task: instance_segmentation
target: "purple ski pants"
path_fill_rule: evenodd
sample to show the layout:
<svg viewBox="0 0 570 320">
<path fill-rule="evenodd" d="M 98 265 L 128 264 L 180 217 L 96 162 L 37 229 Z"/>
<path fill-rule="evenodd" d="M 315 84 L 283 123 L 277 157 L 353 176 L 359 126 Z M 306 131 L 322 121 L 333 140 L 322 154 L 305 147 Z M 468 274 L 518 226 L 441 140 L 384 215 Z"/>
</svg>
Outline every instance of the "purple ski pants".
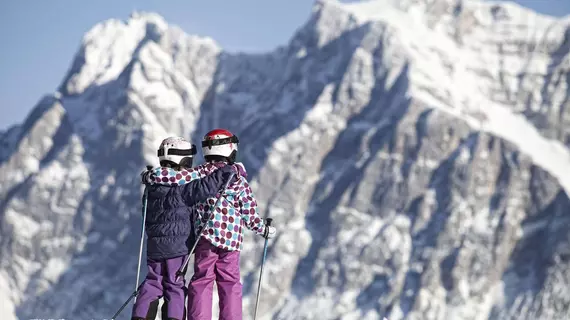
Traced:
<svg viewBox="0 0 570 320">
<path fill-rule="evenodd" d="M 163 296 L 165 300 L 164 303 L 167 304 L 167 311 L 168 317 L 181 320 L 184 320 L 185 281 L 182 276 L 176 283 L 176 273 L 183 263 L 186 256 L 179 257 L 162 260 L 157 260 L 147 259 L 148 272 L 143 285 L 137 297 L 133 310 L 132 317 L 137 317 L 146 318 L 149 311 L 150 306 L 152 302 L 157 300 Z"/>
<path fill-rule="evenodd" d="M 219 320 L 242 320 L 242 286 L 240 279 L 239 259 L 240 255 L 240 251 L 229 251 L 215 247 L 207 239 L 201 238 L 195 250 L 195 255 L 194 274 L 188 288 L 188 320 L 212 320 L 212 308 L 213 286 L 215 280 L 217 285 L 219 300 Z"/>
</svg>

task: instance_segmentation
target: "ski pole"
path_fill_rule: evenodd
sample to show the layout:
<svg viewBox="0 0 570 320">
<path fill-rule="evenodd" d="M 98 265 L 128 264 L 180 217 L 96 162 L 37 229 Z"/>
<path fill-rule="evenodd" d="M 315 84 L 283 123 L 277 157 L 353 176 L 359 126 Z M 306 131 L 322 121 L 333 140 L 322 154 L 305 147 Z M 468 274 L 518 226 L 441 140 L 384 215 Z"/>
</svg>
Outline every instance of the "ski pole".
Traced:
<svg viewBox="0 0 570 320">
<path fill-rule="evenodd" d="M 148 185 L 145 185 L 145 187 L 143 197 L 143 206 L 142 208 L 143 218 L 141 230 L 141 235 L 138 260 L 137 273 L 135 287 L 135 292 L 138 292 L 140 274 L 140 270 L 143 250 L 144 239 L 145 231 L 146 215 L 148 199 Z M 146 167 L 147 170 L 152 170 L 152 166 L 148 165 Z M 134 304 L 136 301 L 136 294 L 134 298 Z"/>
<path fill-rule="evenodd" d="M 119 309 L 113 316 L 110 320 L 114 320 L 122 311 L 128 304 L 131 300 L 137 296 L 144 282 L 139 285 L 140 267 L 142 256 L 142 251 L 144 239 L 144 235 L 146 219 L 146 215 L 148 194 L 148 187 L 146 184 L 143 196 L 143 205 L 142 209 L 143 219 L 141 231 L 141 237 L 139 255 L 137 271 L 136 283 L 135 290 Z M 152 170 L 152 166 L 146 165 L 147 170 Z"/>
<path fill-rule="evenodd" d="M 111 320 L 115 320 L 116 318 L 128 304 L 130 301 L 138 295 L 138 293 L 142 287 L 143 283 L 144 285 L 144 280 L 131 295 L 123 304 L 119 309 L 111 318 Z"/>
<path fill-rule="evenodd" d="M 196 235 L 197 235 L 193 245 L 187 257 L 182 265 L 176 273 L 176 277 L 175 281 L 178 282 L 179 278 L 185 274 L 186 268 L 189 262 L 191 254 L 193 254 L 201 235 L 201 234 L 209 220 L 209 215 L 207 220 L 202 222 Z M 234 172 L 231 172 L 229 177 L 225 184 L 221 190 L 220 195 L 217 200 L 217 201 L 213 207 L 214 212 L 222 200 L 223 194 L 226 190 L 231 182 L 235 174 Z"/>
<path fill-rule="evenodd" d="M 254 320 L 256 319 L 260 294 L 261 284 L 262 277 L 264 264 L 266 259 L 266 255 L 268 243 L 268 238 L 266 235 L 264 246 L 262 260 L 258 284 L 254 314 Z M 266 228 L 270 226 L 272 221 L 272 219 L 267 217 L 266 222 Z"/>
</svg>

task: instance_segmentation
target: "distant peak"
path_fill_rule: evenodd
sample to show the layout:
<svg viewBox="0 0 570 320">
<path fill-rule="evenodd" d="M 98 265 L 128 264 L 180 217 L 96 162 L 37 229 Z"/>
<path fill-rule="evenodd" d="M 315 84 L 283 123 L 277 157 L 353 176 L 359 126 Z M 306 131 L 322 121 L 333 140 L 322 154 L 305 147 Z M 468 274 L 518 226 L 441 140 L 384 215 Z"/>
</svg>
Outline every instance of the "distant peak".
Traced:
<svg viewBox="0 0 570 320">
<path fill-rule="evenodd" d="M 391 18 L 399 19 L 402 17 L 395 17 L 403 13 L 411 13 L 414 15 L 425 15 L 434 17 L 453 16 L 463 11 L 470 12 L 477 12 L 481 15 L 486 16 L 494 16 L 498 9 L 502 11 L 504 16 L 526 16 L 530 15 L 551 21 L 557 20 L 564 21 L 564 18 L 558 18 L 542 14 L 528 8 L 509 1 L 457 0 L 363 0 L 359 1 L 339 0 L 316 0 L 312 11 L 317 11 L 321 10 L 325 7 L 335 7 L 350 14 L 360 21 L 381 20 L 392 20 Z"/>
<path fill-rule="evenodd" d="M 142 20 L 150 23 L 161 24 L 167 25 L 166 19 L 157 13 L 153 12 L 139 11 L 133 11 L 129 16 L 127 23 L 130 21 L 140 21 Z"/>
<path fill-rule="evenodd" d="M 96 24 L 84 35 L 81 48 L 77 54 L 71 67 L 59 90 L 64 95 L 71 95 L 80 94 L 90 86 L 95 85 L 101 85 L 118 77 L 135 57 L 138 50 L 150 41 L 158 43 L 163 36 L 169 29 L 169 25 L 161 15 L 153 12 L 133 11 L 127 20 L 109 19 Z"/>
</svg>

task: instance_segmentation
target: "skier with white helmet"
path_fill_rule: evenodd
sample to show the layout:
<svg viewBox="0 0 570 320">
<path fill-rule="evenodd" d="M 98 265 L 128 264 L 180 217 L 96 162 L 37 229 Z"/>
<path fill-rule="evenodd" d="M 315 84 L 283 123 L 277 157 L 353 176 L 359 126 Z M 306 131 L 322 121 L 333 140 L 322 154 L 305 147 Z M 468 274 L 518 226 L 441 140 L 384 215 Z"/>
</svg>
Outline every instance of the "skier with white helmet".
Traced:
<svg viewBox="0 0 570 320">
<path fill-rule="evenodd" d="M 193 225 L 191 215 L 191 209 L 195 203 L 214 197 L 226 181 L 230 173 L 237 170 L 231 166 L 222 167 L 218 170 L 210 170 L 206 175 L 201 167 L 192 168 L 196 147 L 182 137 L 170 137 L 163 140 L 158 150 L 158 156 L 161 166 L 149 171 L 145 171 L 141 174 L 143 183 L 149 184 L 145 228 L 147 236 L 147 262 L 148 272 L 136 300 L 132 314 L 132 320 L 154 319 L 156 312 L 158 298 L 165 297 L 165 302 L 163 312 L 163 319 L 174 320 L 180 320 L 185 319 L 185 298 L 186 288 L 184 279 L 176 280 L 176 271 L 181 267 L 191 248 L 190 237 L 193 232 Z M 172 187 L 154 183 L 158 180 L 165 184 L 171 184 L 176 179 L 183 179 L 183 186 Z"/>
<path fill-rule="evenodd" d="M 219 207 L 211 208 L 216 202 L 213 197 L 195 204 L 197 211 L 204 218 L 197 221 L 197 225 L 205 219 L 207 224 L 199 236 L 198 243 L 195 250 L 194 274 L 188 288 L 188 320 L 212 319 L 212 297 L 214 280 L 217 284 L 220 313 L 219 319 L 226 320 L 242 320 L 242 285 L 240 281 L 240 273 L 239 256 L 242 249 L 243 238 L 242 225 L 257 234 L 271 239 L 277 234 L 274 227 L 266 225 L 265 221 L 258 214 L 257 203 L 252 190 L 246 178 L 245 168 L 241 167 L 238 179 L 230 184 L 224 195 L 226 201 L 221 201 Z M 229 164 L 234 164 L 237 155 L 239 139 L 235 135 L 225 129 L 215 129 L 206 134 L 202 142 L 202 149 L 206 162 L 204 169 L 206 173 Z M 172 182 L 184 184 L 184 180 L 178 179 Z"/>
</svg>

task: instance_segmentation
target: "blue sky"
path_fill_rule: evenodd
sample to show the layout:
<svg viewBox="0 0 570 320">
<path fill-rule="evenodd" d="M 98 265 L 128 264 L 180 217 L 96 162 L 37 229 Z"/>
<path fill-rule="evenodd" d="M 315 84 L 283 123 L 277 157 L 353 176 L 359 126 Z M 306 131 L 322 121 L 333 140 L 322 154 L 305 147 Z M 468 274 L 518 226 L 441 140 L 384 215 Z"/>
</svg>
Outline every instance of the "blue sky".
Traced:
<svg viewBox="0 0 570 320">
<path fill-rule="evenodd" d="M 264 51 L 286 43 L 296 30 L 309 16 L 313 0 L 149 0 L 107 0 L 85 1 L 61 0 L 1 0 L 0 5 L 0 78 L 0 130 L 22 121 L 41 96 L 54 91 L 61 81 L 77 50 L 83 34 L 100 21 L 111 18 L 126 19 L 133 10 L 159 12 L 169 23 L 178 25 L 188 33 L 209 36 L 231 51 Z M 516 0 L 520 4 L 542 13 L 560 16 L 570 14 L 570 0 Z"/>
</svg>

